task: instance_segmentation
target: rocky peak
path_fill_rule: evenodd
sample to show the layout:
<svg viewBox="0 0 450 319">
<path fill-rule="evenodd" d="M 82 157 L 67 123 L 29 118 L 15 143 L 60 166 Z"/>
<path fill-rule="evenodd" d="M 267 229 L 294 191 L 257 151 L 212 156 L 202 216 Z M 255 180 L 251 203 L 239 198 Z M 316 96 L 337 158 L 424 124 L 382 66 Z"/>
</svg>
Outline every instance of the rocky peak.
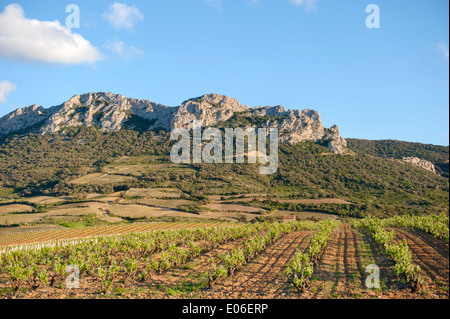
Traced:
<svg viewBox="0 0 450 319">
<path fill-rule="evenodd" d="M 201 121 L 203 127 L 213 126 L 218 122 L 226 121 L 232 117 L 235 112 L 242 112 L 251 109 L 247 106 L 241 105 L 237 100 L 223 95 L 211 94 L 207 94 L 197 98 L 191 99 L 184 102 L 182 104 L 178 109 L 171 122 L 171 129 L 178 128 L 187 128 L 192 129 L 192 125 L 195 120 Z"/>
<path fill-rule="evenodd" d="M 56 132 L 65 126 L 97 126 L 106 131 L 118 131 L 126 126 L 132 128 L 134 120 L 139 119 L 139 129 L 149 130 L 160 127 L 165 129 L 169 124 L 169 117 L 172 112 L 171 108 L 163 105 L 157 104 L 147 100 L 130 99 L 118 94 L 99 92 L 101 93 L 89 93 L 81 95 L 76 95 L 63 104 L 57 112 L 53 114 L 45 124 L 41 131 L 43 134 Z"/>
<path fill-rule="evenodd" d="M 250 107 L 241 105 L 238 100 L 235 99 L 224 95 L 212 94 L 206 94 L 198 98 L 201 100 L 214 106 L 219 107 L 237 112 L 243 111 L 249 109 L 249 108 Z"/>
</svg>

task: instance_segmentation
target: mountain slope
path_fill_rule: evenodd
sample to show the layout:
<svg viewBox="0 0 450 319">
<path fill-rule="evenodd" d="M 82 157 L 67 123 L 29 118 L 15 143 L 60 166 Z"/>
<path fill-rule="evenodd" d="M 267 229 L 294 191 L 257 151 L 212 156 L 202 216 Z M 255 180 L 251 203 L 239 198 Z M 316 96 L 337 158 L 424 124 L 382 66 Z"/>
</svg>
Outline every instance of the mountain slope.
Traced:
<svg viewBox="0 0 450 319">
<path fill-rule="evenodd" d="M 134 188 L 151 187 L 174 187 L 195 198 L 200 198 L 204 195 L 247 194 L 261 193 L 290 198 L 339 198 L 355 204 L 349 205 L 332 204 L 312 205 L 270 203 L 260 203 L 267 209 L 332 212 L 347 216 L 365 216 L 369 214 L 385 216 L 407 213 L 415 214 L 448 212 L 449 194 L 449 180 L 415 166 L 402 164 L 396 160 L 361 153 L 345 156 L 331 154 L 325 147 L 311 142 L 302 142 L 295 145 L 280 143 L 278 171 L 272 175 L 259 175 L 259 164 L 204 164 L 178 165 L 172 164 L 168 155 L 172 144 L 168 133 L 162 132 L 158 136 L 153 132 L 137 132 L 133 130 L 123 130 L 106 133 L 96 128 L 77 127 L 66 129 L 65 134 L 28 135 L 24 137 L 12 137 L 0 146 L 0 197 L 10 198 L 37 195 L 72 195 L 92 193 L 110 193 Z M 112 176 L 111 182 L 96 183 L 92 182 L 76 183 L 79 179 L 94 174 Z"/>
</svg>

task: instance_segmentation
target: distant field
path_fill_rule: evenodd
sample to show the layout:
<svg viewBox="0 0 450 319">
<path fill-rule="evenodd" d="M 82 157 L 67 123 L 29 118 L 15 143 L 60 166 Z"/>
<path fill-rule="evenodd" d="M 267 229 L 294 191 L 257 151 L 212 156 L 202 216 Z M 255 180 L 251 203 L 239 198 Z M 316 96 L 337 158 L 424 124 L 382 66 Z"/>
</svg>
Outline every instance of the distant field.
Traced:
<svg viewBox="0 0 450 319">
<path fill-rule="evenodd" d="M 165 217 L 166 216 L 189 218 L 195 217 L 204 219 L 213 218 L 230 220 L 244 218 L 249 221 L 262 214 L 268 216 L 276 217 L 294 213 L 289 211 L 278 211 L 271 213 L 266 209 L 237 204 L 240 202 L 249 202 L 256 198 L 262 201 L 267 198 L 264 194 L 252 193 L 241 195 L 237 198 L 233 196 L 223 196 L 213 195 L 208 197 L 212 203 L 201 206 L 200 210 L 186 212 L 179 209 L 196 206 L 195 200 L 180 199 L 182 192 L 177 189 L 168 187 L 166 188 L 132 188 L 127 191 L 121 191 L 105 195 L 93 193 L 86 195 L 85 201 L 69 202 L 74 199 L 69 196 L 54 197 L 50 196 L 37 196 L 22 199 L 41 205 L 49 205 L 39 212 L 31 205 L 15 203 L 0 205 L 0 225 L 30 225 L 38 223 L 47 223 L 47 220 L 70 218 L 95 218 L 103 222 L 114 223 L 122 222 L 126 219 Z M 339 199 L 279 199 L 272 197 L 272 199 L 284 203 L 323 203 L 350 204 L 350 202 Z M 301 218 L 323 218 L 331 215 L 313 212 L 302 212 Z M 90 178 L 98 178 L 101 174 L 90 174 Z M 70 203 L 61 204 L 66 201 Z"/>
<path fill-rule="evenodd" d="M 182 193 L 180 190 L 172 188 L 142 188 L 138 189 L 134 188 L 132 188 L 127 191 L 124 194 L 129 197 L 139 197 L 162 198 L 180 198 Z"/>
<path fill-rule="evenodd" d="M 270 198 L 274 201 L 277 201 L 281 203 L 287 203 L 308 204 L 354 204 L 350 202 L 342 199 L 334 198 L 311 199 L 282 199 L 274 197 Z M 256 196 L 241 198 L 233 198 L 227 199 L 225 196 L 223 201 L 220 196 L 214 196 L 213 198 L 223 203 L 228 202 L 252 202 L 255 198 L 260 201 L 267 200 L 269 197 L 260 197 Z"/>
<path fill-rule="evenodd" d="M 40 204 L 49 204 L 67 201 L 69 201 L 73 199 L 73 197 L 69 196 L 54 197 L 50 196 L 35 196 L 37 197 L 32 197 L 26 198 L 26 201 L 33 203 Z"/>
<path fill-rule="evenodd" d="M 271 216 L 276 216 L 293 215 L 297 216 L 298 219 L 307 219 L 311 218 L 324 219 L 331 219 L 335 220 L 340 219 L 338 215 L 329 214 L 316 212 L 310 212 L 306 211 L 302 212 L 282 211 L 281 210 L 273 213 Z"/>
<path fill-rule="evenodd" d="M 119 165 L 115 166 L 107 166 L 102 168 L 102 172 L 109 174 L 128 175 L 137 176 L 141 176 L 145 173 L 149 171 L 149 166 L 151 165 Z"/>
<path fill-rule="evenodd" d="M 26 205 L 19 205 L 17 204 L 0 206 L 0 209 L 4 209 L 2 214 L 0 210 L 0 225 L 21 224 L 35 223 L 46 217 L 71 216 L 84 216 L 93 215 L 98 217 L 104 215 L 106 207 L 110 207 L 106 204 L 97 202 L 83 202 L 81 203 L 71 203 L 49 208 L 44 212 L 34 212 L 33 207 Z M 23 213 L 18 213 L 17 209 L 21 207 L 23 208 Z"/>
<path fill-rule="evenodd" d="M 102 172 L 109 174 L 125 175 L 129 175 L 137 177 L 141 176 L 146 173 L 156 170 L 159 171 L 163 171 L 172 172 L 181 171 L 185 173 L 188 172 L 194 172 L 194 170 L 184 167 L 186 166 L 170 163 L 162 163 L 160 164 L 126 164 L 107 166 L 102 168 Z"/>
<path fill-rule="evenodd" d="M 105 202 L 103 203 L 110 202 L 119 201 L 123 199 L 122 197 L 122 193 L 124 192 L 116 192 L 111 194 L 96 196 L 97 197 L 92 197 L 91 200 L 99 202 Z"/>
<path fill-rule="evenodd" d="M 354 204 L 345 200 L 334 198 L 323 198 L 321 199 L 273 199 L 275 200 L 282 203 L 288 203 L 307 204 Z"/>
<path fill-rule="evenodd" d="M 342 199 L 336 198 L 331 198 L 309 199 L 291 199 L 279 198 L 276 196 L 270 196 L 266 194 L 244 194 L 240 195 L 228 195 L 224 196 L 216 195 L 211 195 L 207 197 L 211 200 L 218 203 L 233 202 L 250 202 L 256 199 L 262 201 L 269 199 L 283 203 L 313 204 L 354 204 L 350 202 Z"/>
<path fill-rule="evenodd" d="M 8 205 L 0 205 L 0 214 L 17 213 L 32 212 L 34 211 L 34 207 L 30 206 L 31 205 L 15 204 L 12 204 Z"/>
<path fill-rule="evenodd" d="M 88 184 L 99 185 L 123 182 L 127 180 L 133 179 L 133 177 L 129 176 L 116 175 L 112 175 L 100 173 L 93 173 L 80 177 L 70 182 L 73 184 L 81 185 L 84 184 Z"/>
<path fill-rule="evenodd" d="M 40 230 L 44 227 L 37 228 L 37 231 L 15 232 L 9 234 L 7 233 L 0 234 L 0 247 L 4 247 L 12 245 L 36 243 L 47 241 L 52 241 L 68 239 L 86 238 L 105 235 L 123 234 L 135 232 L 143 232 L 157 230 L 201 227 L 225 226 L 229 224 L 221 223 L 217 223 L 205 221 L 206 222 L 176 223 L 155 222 L 147 223 L 138 223 L 115 225 L 100 226 L 88 227 L 80 229 L 67 229 L 45 230 Z"/>
<path fill-rule="evenodd" d="M 212 210 L 228 212 L 230 211 L 237 212 L 247 212 L 254 213 L 263 212 L 267 212 L 266 210 L 259 208 L 252 207 L 234 204 L 223 204 L 213 203 L 215 204 L 206 205 L 205 207 Z"/>
<path fill-rule="evenodd" d="M 146 206 L 133 204 L 128 204 L 126 205 L 115 205 L 108 208 L 109 213 L 115 216 L 129 218 L 137 218 L 154 217 L 170 215 L 177 212 L 170 209 L 165 208 L 153 207 Z"/>
<path fill-rule="evenodd" d="M 104 215 L 105 210 L 110 206 L 104 203 L 92 202 L 84 202 L 82 203 L 75 203 L 58 206 L 59 207 L 49 209 L 47 212 L 48 215 L 57 215 L 61 216 L 68 215 L 79 215 L 77 216 L 93 214 L 99 216 Z"/>
<path fill-rule="evenodd" d="M 257 198 L 266 198 L 267 195 L 265 194 L 259 194 L 253 193 L 255 194 L 251 194 L 233 195 L 212 195 L 208 196 L 209 199 L 213 201 L 230 200 L 228 199 L 239 200 L 247 200 L 247 199 L 251 200 L 256 197 Z M 234 198 L 237 197 L 239 198 Z"/>
<path fill-rule="evenodd" d="M 35 226 L 26 226 L 12 227 L 8 227 L 0 228 L 0 236 L 3 235 L 9 234 L 10 236 L 11 234 L 28 233 L 41 231 L 58 230 L 64 230 L 68 229 L 62 226 L 54 225 L 37 225 Z"/>
<path fill-rule="evenodd" d="M 10 214 L 6 214 L 0 215 L 0 225 L 22 224 L 26 224 L 35 223 L 40 221 L 45 218 L 51 217 L 72 216 L 87 216 L 91 214 L 100 215 L 99 211 L 91 208 L 74 208 L 70 209 L 63 209 L 53 210 L 48 212 L 42 213 L 32 213 Z"/>
<path fill-rule="evenodd" d="M 196 171 L 192 169 L 185 166 L 187 165 L 176 164 L 170 163 L 162 163 L 158 164 L 153 164 L 148 166 L 148 168 L 151 172 L 152 170 L 163 171 L 170 171 L 174 172 L 178 171 L 185 172 L 194 172 Z"/>
<path fill-rule="evenodd" d="M 176 209 L 178 206 L 187 205 L 194 205 L 196 201 L 177 199 L 168 199 L 168 200 L 153 198 L 143 198 L 145 199 L 141 199 L 131 200 L 127 202 L 131 204 L 136 204 L 152 206 L 159 207 Z"/>
<path fill-rule="evenodd" d="M 4 214 L 0 215 L 0 225 L 22 224 L 33 223 L 38 221 L 46 216 L 50 216 L 46 213 L 24 213 L 20 214 Z"/>
</svg>

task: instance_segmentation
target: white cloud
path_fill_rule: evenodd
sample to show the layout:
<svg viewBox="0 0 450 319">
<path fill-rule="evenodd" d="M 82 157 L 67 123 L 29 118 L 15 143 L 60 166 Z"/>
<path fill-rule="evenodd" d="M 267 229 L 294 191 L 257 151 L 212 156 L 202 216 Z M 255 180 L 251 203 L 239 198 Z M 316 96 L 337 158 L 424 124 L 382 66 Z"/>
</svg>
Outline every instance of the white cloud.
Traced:
<svg viewBox="0 0 450 319">
<path fill-rule="evenodd" d="M 17 89 L 17 86 L 8 81 L 0 81 L 0 103 L 6 103 L 7 99 L 6 96 L 11 92 Z"/>
<path fill-rule="evenodd" d="M 449 60 L 449 49 L 446 43 L 442 42 L 438 43 L 436 49 L 442 53 L 445 60 Z"/>
<path fill-rule="evenodd" d="M 111 5 L 103 15 L 102 18 L 109 22 L 109 24 L 117 30 L 124 29 L 131 31 L 134 30 L 135 24 L 140 21 L 144 19 L 144 15 L 138 8 L 124 4 L 115 2 Z"/>
<path fill-rule="evenodd" d="M 296 6 L 300 6 L 303 7 L 306 12 L 315 11 L 316 9 L 316 4 L 318 0 L 288 0 L 289 2 L 290 3 Z"/>
<path fill-rule="evenodd" d="M 122 59 L 129 60 L 133 58 L 140 57 L 144 56 L 144 51 L 141 50 L 132 46 L 127 45 L 127 44 L 118 38 L 114 38 L 114 39 L 107 42 L 109 43 L 105 46 L 117 56 Z"/>
<path fill-rule="evenodd" d="M 71 30 L 61 25 L 59 21 L 42 21 L 26 18 L 23 10 L 21 6 L 17 4 L 12 4 L 5 7 L 4 11 L 0 13 L 0 57 L 11 60 L 32 61 L 62 64 L 70 64 L 93 63 L 101 59 L 101 55 L 97 49 L 91 45 L 91 43 L 78 34 L 72 33 Z"/>
</svg>

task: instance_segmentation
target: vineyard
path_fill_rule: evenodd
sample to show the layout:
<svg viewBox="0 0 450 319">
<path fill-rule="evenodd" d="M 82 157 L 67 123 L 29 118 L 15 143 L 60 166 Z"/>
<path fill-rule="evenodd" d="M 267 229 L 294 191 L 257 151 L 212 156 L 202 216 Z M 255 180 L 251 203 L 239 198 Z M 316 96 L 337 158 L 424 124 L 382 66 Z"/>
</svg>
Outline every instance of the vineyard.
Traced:
<svg viewBox="0 0 450 319">
<path fill-rule="evenodd" d="M 136 232 L 141 232 L 157 230 L 186 228 L 205 227 L 217 225 L 217 223 L 210 222 L 194 223 L 158 223 L 139 223 L 116 225 L 112 225 L 90 227 L 82 229 L 69 229 L 46 231 L 41 231 L 5 234 L 0 236 L 0 252 L 2 252 L 2 246 L 11 250 L 11 246 L 31 245 L 32 244 L 41 245 L 47 243 L 57 242 L 74 239 L 89 238 L 96 236 L 115 235 Z"/>
<path fill-rule="evenodd" d="M 422 217 L 403 216 L 385 219 L 367 218 L 348 222 L 329 219 L 317 222 L 307 220 L 284 223 L 273 222 L 253 223 L 147 223 L 63 230 L 0 235 L 0 298 L 252 298 L 448 298 L 449 276 L 449 244 L 448 215 Z M 374 266 L 379 270 L 379 284 L 374 287 L 367 287 L 368 277 L 374 273 L 367 270 Z"/>
</svg>

